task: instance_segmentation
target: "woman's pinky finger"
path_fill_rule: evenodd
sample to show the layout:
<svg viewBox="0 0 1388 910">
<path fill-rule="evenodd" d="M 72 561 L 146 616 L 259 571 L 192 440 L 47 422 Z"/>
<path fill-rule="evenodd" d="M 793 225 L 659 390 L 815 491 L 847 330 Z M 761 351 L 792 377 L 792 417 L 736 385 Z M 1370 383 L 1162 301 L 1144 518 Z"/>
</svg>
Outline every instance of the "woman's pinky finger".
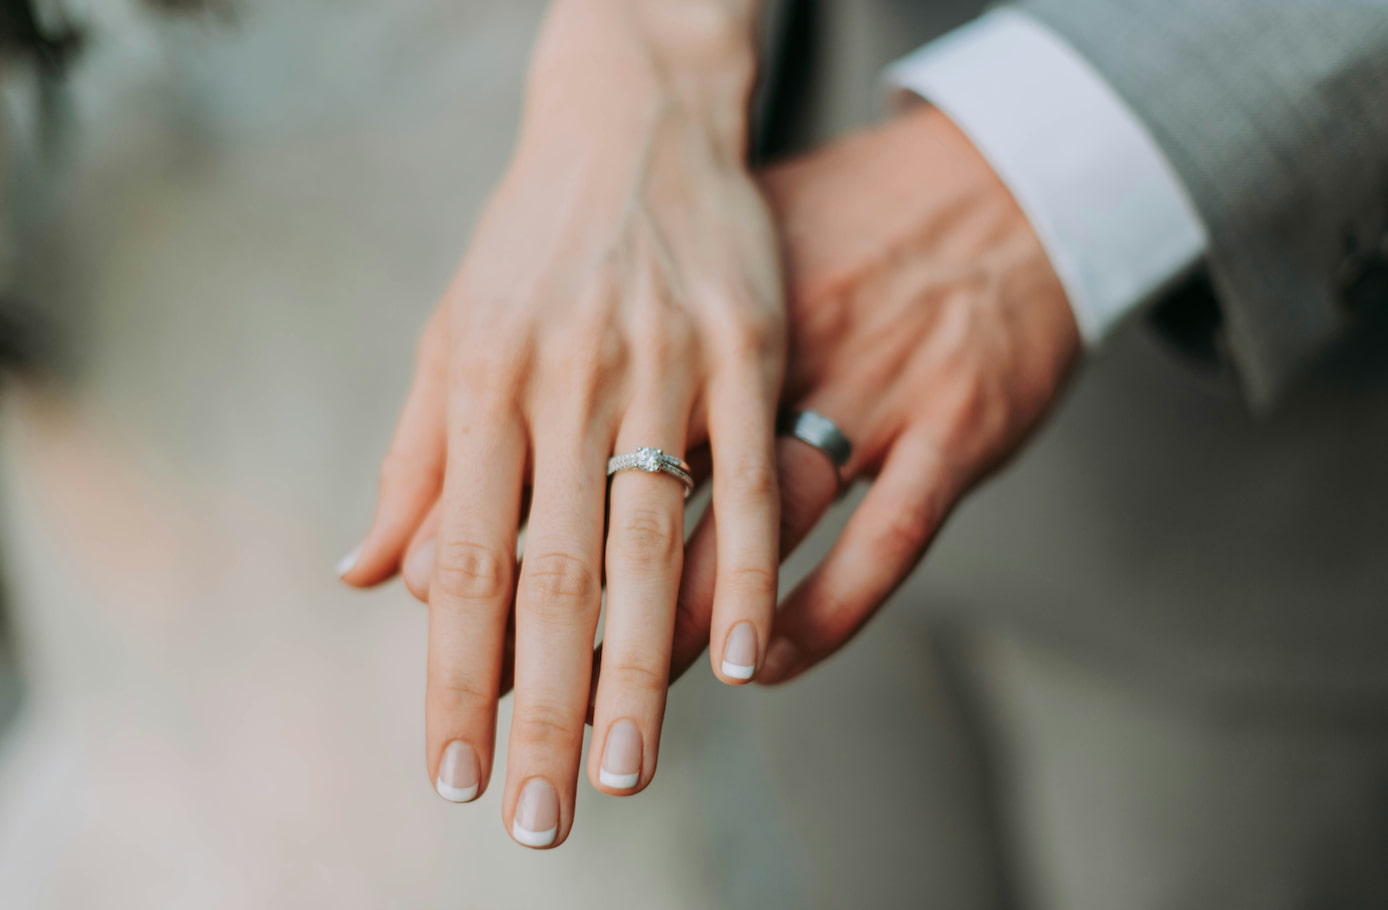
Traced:
<svg viewBox="0 0 1388 910">
<path fill-rule="evenodd" d="M 791 593 L 777 618 L 760 683 L 771 684 L 786 681 L 834 652 L 856 633 L 903 580 L 909 575 L 961 493 L 951 466 L 942 458 L 937 445 L 922 433 L 898 438 L 878 476 L 825 560 Z"/>
<path fill-rule="evenodd" d="M 413 381 L 387 454 L 381 465 L 376 511 L 370 527 L 361 544 L 338 562 L 337 575 L 349 584 L 363 588 L 384 582 L 400 568 L 405 549 L 422 521 L 438 501 L 442 488 L 446 449 L 446 361 L 441 343 L 443 335 L 437 328 L 440 319 L 437 315 L 426 329 Z"/>
<path fill-rule="evenodd" d="M 775 390 L 764 385 L 752 370 L 745 376 L 727 376 L 711 402 L 709 431 L 713 463 L 713 507 L 717 513 L 715 585 L 709 646 L 713 671 L 723 682 L 736 685 L 746 683 L 756 675 L 770 634 L 776 607 L 779 554 L 780 506 L 775 450 Z"/>
<path fill-rule="evenodd" d="M 780 513 L 779 556 L 783 561 L 815 527 L 836 496 L 840 485 L 839 475 L 832 462 L 820 451 L 793 437 L 783 436 L 777 439 L 777 460 L 781 508 Z M 709 644 L 717 565 L 717 515 L 711 507 L 703 515 L 687 546 L 676 613 L 671 666 L 671 682 L 677 680 L 696 661 Z"/>
</svg>

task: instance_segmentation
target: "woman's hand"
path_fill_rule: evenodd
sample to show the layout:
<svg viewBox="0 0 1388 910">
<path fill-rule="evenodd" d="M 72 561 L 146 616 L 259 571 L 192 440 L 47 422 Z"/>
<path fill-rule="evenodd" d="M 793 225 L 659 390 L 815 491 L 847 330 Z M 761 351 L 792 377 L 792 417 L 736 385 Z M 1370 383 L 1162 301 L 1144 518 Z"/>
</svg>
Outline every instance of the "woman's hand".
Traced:
<svg viewBox="0 0 1388 910">
<path fill-rule="evenodd" d="M 1063 289 L 1023 213 L 981 156 L 946 117 L 923 106 L 874 131 L 849 138 L 768 173 L 763 182 L 784 236 L 792 356 L 787 378 L 786 403 L 830 417 L 855 445 L 842 479 L 874 477 L 872 486 L 827 557 L 783 603 L 758 682 L 778 683 L 804 672 L 848 641 L 918 563 L 930 541 L 959 500 L 1025 442 L 1055 400 L 1079 352 L 1078 331 Z M 841 482 L 826 456 L 796 439 L 782 438 L 777 445 L 783 508 L 780 544 L 786 554 L 808 534 L 837 495 Z M 688 544 L 676 638 L 674 676 L 696 659 L 704 644 L 724 524 L 720 503 L 717 528 L 709 514 Z"/>
<path fill-rule="evenodd" d="M 502 817 L 518 841 L 537 848 L 561 843 L 570 829 L 604 572 L 608 588 L 604 646 L 588 772 L 593 785 L 612 794 L 633 794 L 648 784 L 655 770 L 683 553 L 683 485 L 670 475 L 626 471 L 606 480 L 607 457 L 649 446 L 678 456 L 707 440 L 712 455 L 714 499 L 721 516 L 711 627 L 714 671 L 728 683 L 744 683 L 764 656 L 775 608 L 778 516 L 773 424 L 784 366 L 785 332 L 774 232 L 758 188 L 745 170 L 746 110 L 754 71 L 751 4 L 732 0 L 559 0 L 552 9 L 537 46 L 519 145 L 448 293 L 422 337 L 416 379 L 385 465 L 377 519 L 344 579 L 362 586 L 392 573 L 410 541 L 432 532 L 427 516 L 437 500 L 437 542 L 432 555 L 426 719 L 428 771 L 445 797 L 464 802 L 481 793 L 490 773 L 508 627 L 513 616 L 515 701 Z M 527 518 L 524 558 L 517 564 L 517 532 Z"/>
<path fill-rule="evenodd" d="M 777 440 L 782 515 L 779 544 L 784 557 L 811 531 L 848 479 L 883 474 L 828 559 L 784 604 L 758 682 L 775 683 L 799 674 L 844 644 L 909 573 L 955 503 L 1027 439 L 1053 403 L 1078 355 L 1078 333 L 1062 288 L 1022 212 L 973 147 L 938 111 L 922 107 L 872 132 L 850 137 L 766 173 L 761 180 L 783 231 L 792 350 L 785 400 L 829 415 L 855 442 L 855 459 L 838 474 L 824 455 L 794 438 Z M 707 645 L 719 562 L 715 515 L 708 514 L 688 544 L 676 622 L 671 679 L 686 671 Z M 423 600 L 429 579 L 412 557 L 405 564 L 406 583 Z M 427 554 L 435 527 L 427 521 L 411 547 Z"/>
</svg>

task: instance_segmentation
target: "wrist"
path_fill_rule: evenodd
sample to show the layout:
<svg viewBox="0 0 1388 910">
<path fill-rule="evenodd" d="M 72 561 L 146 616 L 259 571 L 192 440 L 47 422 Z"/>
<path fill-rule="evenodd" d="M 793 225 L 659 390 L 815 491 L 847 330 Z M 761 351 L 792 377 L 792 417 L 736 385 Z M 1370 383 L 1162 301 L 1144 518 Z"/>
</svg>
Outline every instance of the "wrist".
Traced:
<svg viewBox="0 0 1388 910">
<path fill-rule="evenodd" d="M 537 50 L 539 54 L 552 50 L 543 43 L 553 27 L 581 33 L 585 25 L 589 34 L 609 38 L 621 35 L 640 38 L 647 48 L 661 55 L 664 64 L 712 71 L 742 61 L 754 53 L 759 0 L 553 0 Z"/>
<path fill-rule="evenodd" d="M 672 112 L 702 128 L 729 154 L 741 156 L 745 146 L 749 105 L 756 78 L 756 3 L 751 0 L 555 0 L 544 22 L 533 54 L 527 87 L 526 120 L 551 122 L 575 119 L 586 132 L 613 134 L 644 129 L 654 117 Z"/>
</svg>

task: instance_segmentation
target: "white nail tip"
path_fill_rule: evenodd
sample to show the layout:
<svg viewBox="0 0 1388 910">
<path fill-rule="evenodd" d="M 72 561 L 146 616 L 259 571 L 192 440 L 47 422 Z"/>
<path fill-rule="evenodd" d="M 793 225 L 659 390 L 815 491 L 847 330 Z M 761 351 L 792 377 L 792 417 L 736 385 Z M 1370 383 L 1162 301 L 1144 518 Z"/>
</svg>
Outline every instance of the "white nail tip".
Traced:
<svg viewBox="0 0 1388 910">
<path fill-rule="evenodd" d="M 600 769 L 599 780 L 603 785 L 613 789 L 633 789 L 639 781 L 639 772 L 624 774 L 610 772 L 605 769 Z"/>
<path fill-rule="evenodd" d="M 752 679 L 756 669 L 755 666 L 742 665 L 723 660 L 721 667 L 723 674 L 730 677 L 740 679 Z"/>
<path fill-rule="evenodd" d="M 558 826 L 540 832 L 532 831 L 522 826 L 517 822 L 513 822 L 512 833 L 515 840 L 524 845 L 531 847 L 546 847 L 551 845 L 557 837 Z"/>
<path fill-rule="evenodd" d="M 468 802 L 475 798 L 479 790 L 479 785 L 473 785 L 469 787 L 454 787 L 446 784 L 441 780 L 436 780 L 436 790 L 443 799 L 456 803 Z"/>
<path fill-rule="evenodd" d="M 340 577 L 351 571 L 357 563 L 360 556 L 361 548 L 357 547 L 340 559 L 335 567 L 336 574 Z"/>
</svg>

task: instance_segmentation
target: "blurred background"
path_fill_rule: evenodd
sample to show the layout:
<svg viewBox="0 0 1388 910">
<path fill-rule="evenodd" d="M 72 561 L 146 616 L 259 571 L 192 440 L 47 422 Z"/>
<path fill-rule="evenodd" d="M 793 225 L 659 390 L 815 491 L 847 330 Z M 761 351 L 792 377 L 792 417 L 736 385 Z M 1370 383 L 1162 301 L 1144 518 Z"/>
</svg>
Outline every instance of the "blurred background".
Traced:
<svg viewBox="0 0 1388 910">
<path fill-rule="evenodd" d="M 397 583 L 366 595 L 339 585 L 330 567 L 367 526 L 377 469 L 407 384 L 416 337 L 465 248 L 471 223 L 510 151 L 528 48 L 545 3 L 540 0 L 246 0 L 162 16 L 135 2 L 91 0 L 46 6 L 81 33 L 61 82 L 15 57 L 3 71 L 4 348 L 14 356 L 0 408 L 0 498 L 5 650 L 0 668 L 0 906 L 8 908 L 1015 907 L 1023 890 L 1047 891 L 1053 860 L 1154 880 L 1182 862 L 1181 806 L 1227 800 L 1228 841 L 1256 845 L 1261 818 L 1296 812 L 1295 797 L 1245 771 L 1250 739 L 1206 740 L 1267 676 L 1260 663 L 1170 644 L 1170 610 L 1107 611 L 1120 597 L 1219 609 L 1180 588 L 1216 571 L 1182 536 L 1202 515 L 1200 493 L 1172 498 L 1206 449 L 1252 418 L 1134 330 L 1115 340 L 1125 370 L 1096 366 L 1028 456 L 964 509 L 910 585 L 846 652 L 787 689 L 728 691 L 699 666 L 672 691 L 659 776 L 634 800 L 605 799 L 582 783 L 575 830 L 565 847 L 542 855 L 516 847 L 502 829 L 497 791 L 464 808 L 434 795 L 421 753 L 425 613 Z M 880 66 L 977 13 L 978 3 L 821 3 L 790 27 L 837 37 L 768 71 L 791 100 L 767 116 L 766 149 L 782 154 L 883 116 Z M 1116 415 L 1173 413 L 1180 400 L 1196 415 L 1173 462 L 1152 463 L 1154 423 L 1112 432 Z M 1258 871 L 1277 851 L 1234 846 L 1219 866 L 1259 908 Z M 1259 726 L 1249 736 L 1307 774 L 1335 774 Z M 793 579 L 826 550 L 852 496 L 787 567 Z M 1260 658 L 1317 633 L 1290 620 L 1257 636 Z M 1172 528 L 1170 548 L 1153 553 L 1124 535 L 1137 520 Z M 1100 461 L 1152 477 L 1140 496 L 1105 483 Z M 1344 763 L 1382 762 L 1383 737 L 1343 743 Z M 1276 449 L 1260 474 L 1296 483 L 1301 456 Z M 1059 605 L 1083 634 L 1046 636 L 1035 619 Z M 1369 556 L 1312 552 L 1311 576 Z M 1248 632 L 1234 618 L 1212 625 L 1213 643 Z M 1277 557 L 1248 543 L 1234 569 Z M 1377 650 L 1344 661 L 1344 688 Z M 1350 715 L 1382 719 L 1378 704 L 1350 702 Z M 1346 471 L 1383 463 L 1372 445 Z M 1269 513 L 1313 507 L 1272 496 Z M 1346 818 L 1378 811 L 1346 796 Z M 1233 584 L 1231 600 L 1264 596 Z"/>
</svg>

